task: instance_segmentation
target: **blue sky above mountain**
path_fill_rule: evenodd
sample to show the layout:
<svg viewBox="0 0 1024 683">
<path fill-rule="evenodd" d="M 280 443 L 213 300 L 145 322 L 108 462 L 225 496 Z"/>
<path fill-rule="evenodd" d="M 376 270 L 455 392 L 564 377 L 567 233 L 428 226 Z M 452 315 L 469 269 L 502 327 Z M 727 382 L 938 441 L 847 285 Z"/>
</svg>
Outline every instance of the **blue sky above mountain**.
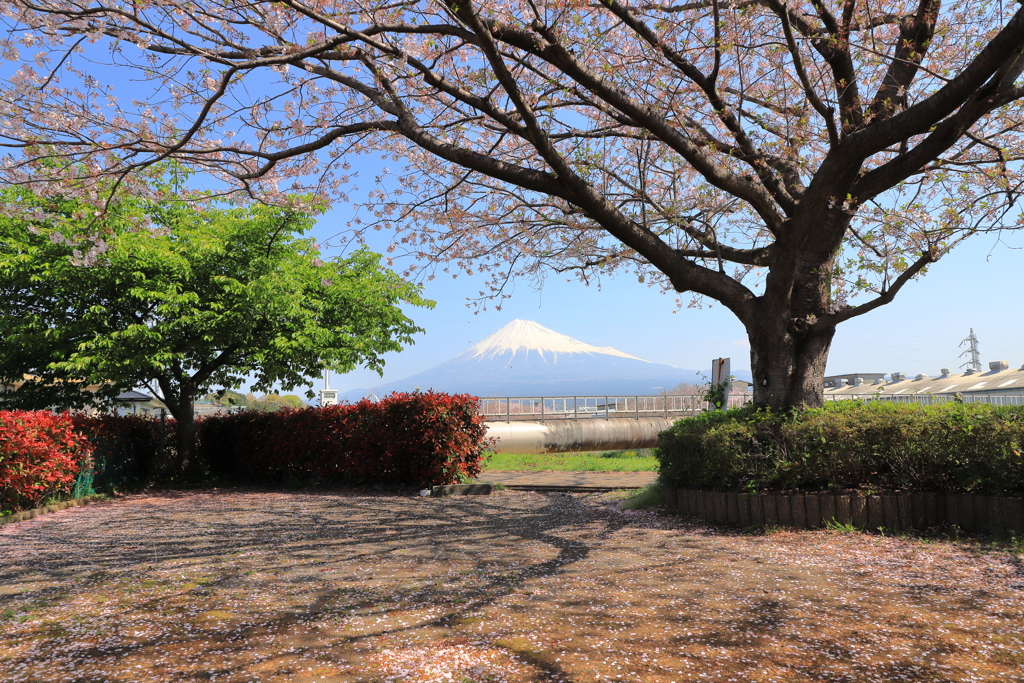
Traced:
<svg viewBox="0 0 1024 683">
<path fill-rule="evenodd" d="M 704 383 L 710 372 L 679 368 L 642 359 L 609 346 L 594 346 L 527 320 L 514 320 L 457 356 L 426 371 L 374 387 L 378 396 L 395 391 L 434 390 L 455 393 L 468 393 L 480 396 L 643 395 L 657 393 L 683 382 L 698 384 Z M 365 389 L 344 391 L 343 397 L 354 400 L 362 396 Z M 748 374 L 741 371 L 736 375 L 748 379 Z"/>
</svg>

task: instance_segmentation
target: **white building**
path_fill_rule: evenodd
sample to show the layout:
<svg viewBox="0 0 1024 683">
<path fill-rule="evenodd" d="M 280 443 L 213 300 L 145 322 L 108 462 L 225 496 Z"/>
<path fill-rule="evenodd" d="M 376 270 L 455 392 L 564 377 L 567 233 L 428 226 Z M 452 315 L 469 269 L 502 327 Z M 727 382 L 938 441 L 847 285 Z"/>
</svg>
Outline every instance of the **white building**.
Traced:
<svg viewBox="0 0 1024 683">
<path fill-rule="evenodd" d="M 987 372 L 978 372 L 970 369 L 961 373 L 955 373 L 947 368 L 941 369 L 936 377 L 924 374 L 908 377 L 899 372 L 890 373 L 888 382 L 883 376 L 876 374 L 836 376 L 830 386 L 826 383 L 825 400 L 861 397 L 865 398 L 873 396 L 882 398 L 938 396 L 948 398 L 959 394 L 964 399 L 988 397 L 1020 397 L 1023 401 L 1007 401 L 1011 403 L 1024 402 L 1024 366 L 1010 370 L 1008 361 L 992 361 Z"/>
</svg>

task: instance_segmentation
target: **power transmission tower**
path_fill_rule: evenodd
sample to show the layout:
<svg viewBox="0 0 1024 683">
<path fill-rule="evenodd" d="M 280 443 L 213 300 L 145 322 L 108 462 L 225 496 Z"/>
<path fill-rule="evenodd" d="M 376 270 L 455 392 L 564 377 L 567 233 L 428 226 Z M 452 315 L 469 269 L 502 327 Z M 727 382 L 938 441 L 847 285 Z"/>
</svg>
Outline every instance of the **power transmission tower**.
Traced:
<svg viewBox="0 0 1024 683">
<path fill-rule="evenodd" d="M 959 367 L 968 366 L 979 373 L 982 369 L 980 354 L 978 346 L 978 340 L 972 328 L 971 327 L 969 336 L 958 345 L 961 346 L 968 343 L 968 348 L 958 356 L 961 357 L 970 354 L 970 359 Z"/>
</svg>

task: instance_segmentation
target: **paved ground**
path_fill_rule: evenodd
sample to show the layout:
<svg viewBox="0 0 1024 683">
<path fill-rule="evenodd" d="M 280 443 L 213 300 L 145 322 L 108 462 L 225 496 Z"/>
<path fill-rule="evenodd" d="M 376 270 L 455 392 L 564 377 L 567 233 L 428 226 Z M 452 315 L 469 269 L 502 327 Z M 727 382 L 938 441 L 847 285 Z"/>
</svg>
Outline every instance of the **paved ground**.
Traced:
<svg viewBox="0 0 1024 683">
<path fill-rule="evenodd" d="M 655 511 L 620 511 L 611 495 L 504 491 L 488 496 L 434 497 L 369 491 L 269 491 L 233 489 L 132 495 L 0 527 L 0 681 L 7 683 L 809 683 L 956 683 L 1024 680 L 1024 578 L 1018 556 L 954 543 L 823 530 L 750 535 L 712 528 Z"/>
<path fill-rule="evenodd" d="M 658 475 L 653 472 L 577 472 L 555 471 L 519 472 L 490 470 L 485 470 L 475 481 L 482 483 L 496 483 L 520 486 L 568 486 L 622 488 L 641 488 L 655 481 Z"/>
</svg>

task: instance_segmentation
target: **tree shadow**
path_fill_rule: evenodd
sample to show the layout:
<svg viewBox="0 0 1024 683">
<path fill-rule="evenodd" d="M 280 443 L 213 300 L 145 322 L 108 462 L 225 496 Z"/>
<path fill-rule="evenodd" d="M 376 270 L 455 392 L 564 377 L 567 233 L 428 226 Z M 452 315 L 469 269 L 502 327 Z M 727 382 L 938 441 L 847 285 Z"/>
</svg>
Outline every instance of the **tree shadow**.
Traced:
<svg viewBox="0 0 1024 683">
<path fill-rule="evenodd" d="M 974 663 L 957 643 L 984 642 L 987 627 L 960 626 L 948 637 L 921 638 L 922 625 L 985 616 L 985 596 L 975 591 L 926 591 L 924 578 L 886 586 L 887 592 L 872 593 L 871 574 L 830 574 L 758 550 L 752 542 L 772 539 L 678 522 L 652 532 L 650 516 L 621 514 L 574 494 L 424 499 L 384 492 L 350 491 L 246 491 L 162 492 L 42 517 L 3 536 L 21 556 L 0 556 L 0 615 L 14 636 L 0 635 L 0 650 L 28 642 L 39 644 L 0 666 L 0 678 L 17 663 L 42 680 L 109 680 L 102 671 L 149 665 L 155 680 L 265 674 L 298 681 L 312 669 L 327 680 L 366 680 L 374 657 L 436 643 L 489 648 L 513 655 L 533 668 L 533 680 L 593 680 L 580 672 L 580 661 L 607 676 L 616 672 L 602 658 L 611 653 L 647 667 L 638 653 L 672 649 L 671 658 L 661 654 L 668 680 L 684 679 L 688 662 L 759 681 L 754 665 L 798 679 L 877 675 L 950 677 Z M 864 661 L 864 651 L 879 647 L 875 622 L 901 644 L 903 655 Z M 530 623 L 540 633 L 555 621 L 562 644 L 532 641 Z M 51 672 L 54 658 L 78 665 L 77 678 Z M 921 652 L 947 653 L 957 665 L 916 661 Z M 1014 635 L 997 653 L 1012 668 Z M 569 646 L 577 659 L 569 668 L 555 656 Z M 547 586 L 555 593 L 533 595 L 531 590 Z M 856 591 L 835 582 L 837 577 L 857 585 Z M 647 680 L 662 680 L 648 669 Z"/>
</svg>

